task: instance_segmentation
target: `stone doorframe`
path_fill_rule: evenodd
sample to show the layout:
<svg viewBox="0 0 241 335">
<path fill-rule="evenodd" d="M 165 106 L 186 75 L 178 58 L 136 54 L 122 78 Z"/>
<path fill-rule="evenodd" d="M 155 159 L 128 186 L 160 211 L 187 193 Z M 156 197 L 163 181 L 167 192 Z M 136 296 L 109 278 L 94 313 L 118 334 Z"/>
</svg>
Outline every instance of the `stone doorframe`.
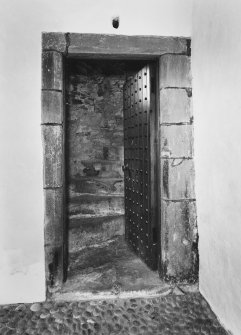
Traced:
<svg viewBox="0 0 241 335">
<path fill-rule="evenodd" d="M 48 292 L 60 288 L 65 277 L 67 248 L 65 209 L 65 156 L 64 77 L 65 61 L 66 57 L 129 59 L 148 59 L 157 60 L 159 65 L 159 85 L 158 108 L 160 112 L 160 168 L 161 240 L 161 251 L 159 257 L 159 268 L 162 278 L 168 281 L 192 283 L 198 280 L 198 253 L 197 246 L 198 238 L 197 229 L 194 184 L 193 149 L 193 123 L 191 98 L 192 94 L 190 68 L 190 39 L 175 37 L 141 36 L 108 35 L 46 32 L 42 34 L 42 119 L 41 123 L 43 144 L 45 213 L 44 224 L 46 279 L 46 287 Z"/>
</svg>

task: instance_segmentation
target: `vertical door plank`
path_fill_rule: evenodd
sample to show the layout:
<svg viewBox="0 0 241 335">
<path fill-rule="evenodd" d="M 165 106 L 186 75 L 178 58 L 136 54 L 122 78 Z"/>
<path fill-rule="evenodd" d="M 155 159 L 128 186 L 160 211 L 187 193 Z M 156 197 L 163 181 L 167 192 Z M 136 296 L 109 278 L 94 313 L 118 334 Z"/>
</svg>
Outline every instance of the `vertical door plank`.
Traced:
<svg viewBox="0 0 241 335">
<path fill-rule="evenodd" d="M 126 217 L 126 239 L 133 249 L 147 265 L 153 269 L 157 269 L 156 244 L 153 240 L 153 232 L 157 223 L 155 212 L 156 206 L 155 195 L 157 184 L 155 184 L 155 171 L 156 157 L 155 140 L 156 136 L 155 131 L 155 95 L 152 91 L 151 83 L 155 82 L 151 79 L 154 74 L 152 66 L 147 65 L 132 77 L 128 79 L 124 87 L 124 96 L 125 102 L 124 109 L 125 131 L 124 129 L 125 145 L 125 166 L 129 165 L 125 170 L 125 185 Z"/>
</svg>

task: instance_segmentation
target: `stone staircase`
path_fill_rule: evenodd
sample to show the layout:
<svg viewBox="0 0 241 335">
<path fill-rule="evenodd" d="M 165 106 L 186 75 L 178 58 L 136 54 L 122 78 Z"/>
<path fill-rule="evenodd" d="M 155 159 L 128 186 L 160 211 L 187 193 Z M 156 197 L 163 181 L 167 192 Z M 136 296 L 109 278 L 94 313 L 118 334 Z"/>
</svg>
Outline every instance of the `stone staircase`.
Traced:
<svg viewBox="0 0 241 335">
<path fill-rule="evenodd" d="M 88 184 L 92 186 L 92 190 L 97 190 L 97 193 L 82 193 L 76 192 L 76 188 L 79 192 L 76 181 L 72 186 L 70 194 L 68 207 L 69 227 L 69 253 L 77 252 L 87 247 L 98 247 L 107 243 L 116 237 L 124 235 L 125 220 L 124 213 L 124 197 L 123 192 L 115 192 L 114 188 L 110 194 L 110 190 L 104 193 L 103 188 L 101 193 L 101 187 L 97 188 L 93 186 L 97 184 L 103 185 L 103 181 L 99 178 L 84 180 L 82 177 L 79 183 L 88 187 Z M 111 182 L 108 179 L 108 184 Z"/>
</svg>

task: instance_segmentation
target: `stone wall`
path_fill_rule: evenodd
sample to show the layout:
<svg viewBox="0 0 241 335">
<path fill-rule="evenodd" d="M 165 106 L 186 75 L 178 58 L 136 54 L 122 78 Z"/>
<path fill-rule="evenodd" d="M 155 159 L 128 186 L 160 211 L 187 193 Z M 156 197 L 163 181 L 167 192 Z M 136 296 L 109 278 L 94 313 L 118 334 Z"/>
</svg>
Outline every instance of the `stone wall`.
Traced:
<svg viewBox="0 0 241 335">
<path fill-rule="evenodd" d="M 193 139 L 192 91 L 191 80 L 190 57 L 185 55 L 179 55 L 167 54 L 160 57 L 160 100 L 161 164 L 161 216 L 162 220 L 161 227 L 161 242 L 162 254 L 160 258 L 160 270 L 165 280 L 170 281 L 195 282 L 198 278 L 198 238 L 196 214 L 196 206 L 194 184 Z"/>
</svg>

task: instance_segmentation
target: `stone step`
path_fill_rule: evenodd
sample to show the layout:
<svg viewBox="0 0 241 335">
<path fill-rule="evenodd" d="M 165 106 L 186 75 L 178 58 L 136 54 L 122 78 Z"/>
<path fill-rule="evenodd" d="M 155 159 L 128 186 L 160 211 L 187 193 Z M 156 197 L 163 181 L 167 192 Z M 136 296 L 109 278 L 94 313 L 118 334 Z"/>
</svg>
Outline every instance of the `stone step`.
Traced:
<svg viewBox="0 0 241 335">
<path fill-rule="evenodd" d="M 99 215 L 124 214 L 124 196 L 106 195 L 82 194 L 77 195 L 73 195 L 69 197 L 68 211 L 71 218 L 71 215 L 82 214 Z"/>
<path fill-rule="evenodd" d="M 119 178 L 123 179 L 124 178 L 124 174 L 122 169 L 123 161 L 117 160 L 105 160 L 99 159 L 101 160 L 89 160 L 81 161 L 81 166 L 83 166 L 83 171 L 82 169 L 81 175 L 84 176 L 89 177 L 87 176 L 93 177 L 96 175 L 100 178 Z"/>
<path fill-rule="evenodd" d="M 120 215 L 98 216 L 76 215 L 75 217 L 73 216 L 69 221 L 69 252 L 77 252 L 83 248 L 88 247 L 102 243 L 111 239 L 114 237 L 124 235 L 125 227 L 125 219 L 124 215 Z"/>
<path fill-rule="evenodd" d="M 112 194 L 117 195 L 124 195 L 124 182 L 123 178 L 101 178 L 97 176 L 95 177 L 83 177 L 79 176 L 78 178 L 72 178 L 70 181 L 70 186 L 69 184 L 70 190 L 71 192 L 84 193 L 97 194 L 102 195 L 106 194 L 108 195 Z"/>
</svg>

